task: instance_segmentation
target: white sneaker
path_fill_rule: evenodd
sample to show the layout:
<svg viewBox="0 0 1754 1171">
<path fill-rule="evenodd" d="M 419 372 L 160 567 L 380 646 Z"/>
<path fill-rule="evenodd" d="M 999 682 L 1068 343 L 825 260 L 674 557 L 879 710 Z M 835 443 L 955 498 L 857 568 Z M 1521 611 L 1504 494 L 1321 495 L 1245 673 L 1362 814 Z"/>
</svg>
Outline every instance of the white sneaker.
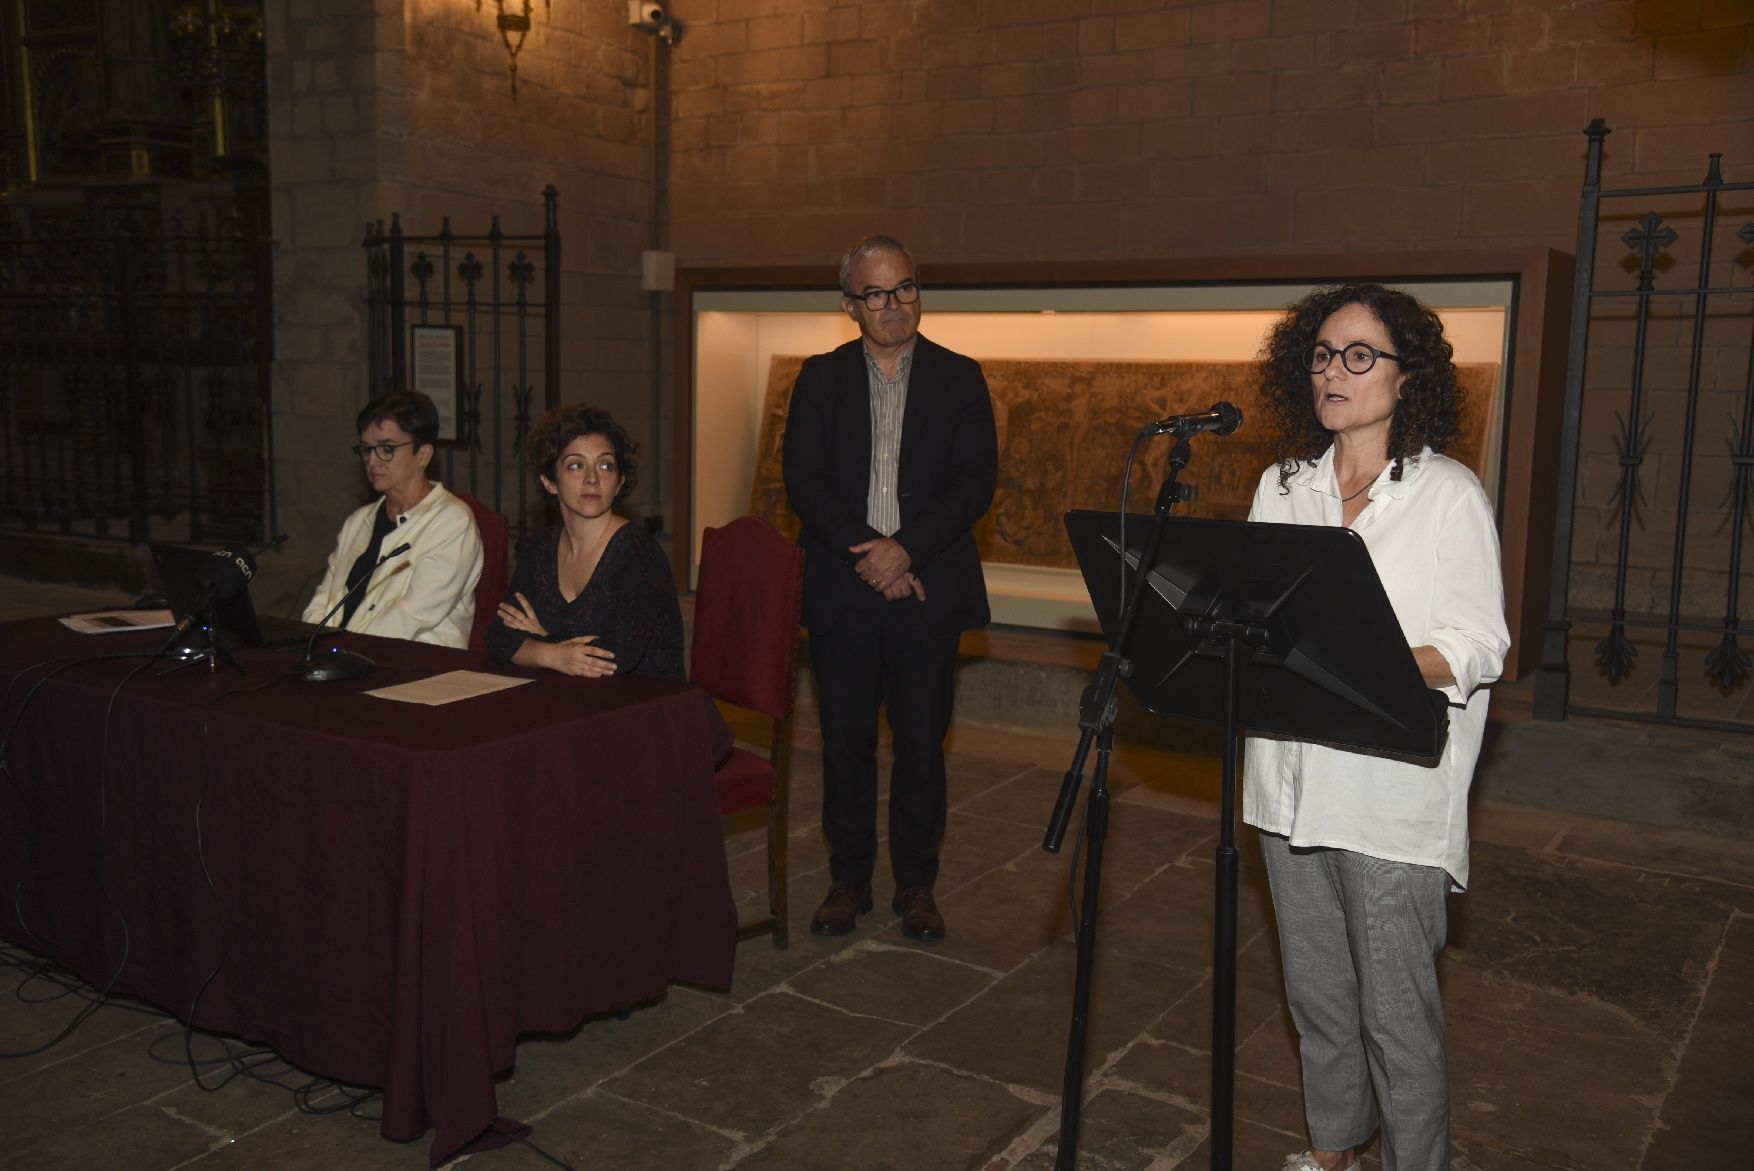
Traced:
<svg viewBox="0 0 1754 1171">
<path fill-rule="evenodd" d="M 1280 1171 L 1324 1171 L 1320 1163 L 1315 1159 L 1310 1151 L 1306 1149 L 1298 1154 L 1287 1156 Z M 1359 1164 L 1356 1159 L 1340 1171 L 1358 1171 Z"/>
</svg>

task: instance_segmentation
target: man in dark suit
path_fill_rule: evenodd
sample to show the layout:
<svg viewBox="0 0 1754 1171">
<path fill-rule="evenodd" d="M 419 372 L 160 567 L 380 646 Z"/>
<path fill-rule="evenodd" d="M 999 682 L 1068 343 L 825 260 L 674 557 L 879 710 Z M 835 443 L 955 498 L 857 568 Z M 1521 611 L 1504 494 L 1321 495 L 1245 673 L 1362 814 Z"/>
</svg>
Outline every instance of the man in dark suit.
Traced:
<svg viewBox="0 0 1754 1171">
<path fill-rule="evenodd" d="M 919 336 L 920 291 L 913 259 L 896 239 L 871 235 L 854 246 L 841 265 L 842 308 L 859 326 L 861 338 L 806 361 L 795 384 L 784 439 L 784 478 L 790 504 L 804 525 L 798 542 L 806 551 L 804 606 L 824 744 L 823 828 L 831 850 L 831 887 L 811 923 L 813 934 L 838 935 L 852 931 L 858 915 L 871 909 L 876 852 L 878 708 L 885 709 L 893 738 L 889 831 L 895 909 L 906 936 L 930 943 L 943 939 L 946 926 L 932 896 L 947 805 L 943 743 L 952 714 L 959 633 L 989 621 L 985 584 L 971 528 L 991 504 L 996 482 L 997 440 L 991 399 L 979 364 Z"/>
</svg>

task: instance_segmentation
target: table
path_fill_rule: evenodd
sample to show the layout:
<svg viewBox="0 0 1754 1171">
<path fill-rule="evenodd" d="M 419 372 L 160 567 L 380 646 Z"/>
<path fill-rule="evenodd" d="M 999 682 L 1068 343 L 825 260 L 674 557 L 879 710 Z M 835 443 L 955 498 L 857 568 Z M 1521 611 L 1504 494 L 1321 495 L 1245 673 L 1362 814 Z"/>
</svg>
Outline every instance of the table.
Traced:
<svg viewBox="0 0 1754 1171">
<path fill-rule="evenodd" d="M 585 1017 L 658 998 L 677 979 L 721 988 L 730 984 L 736 928 L 713 775 L 731 737 L 709 696 L 691 685 L 628 677 L 592 681 L 498 666 L 470 652 L 348 634 L 343 641 L 378 661 L 373 676 L 317 685 L 283 677 L 301 648 L 240 652 L 247 676 L 199 665 L 163 675 L 157 666 L 126 683 L 108 719 L 108 773 L 102 769 L 106 704 L 135 660 L 79 663 L 55 676 L 25 709 L 7 754 L 14 785 L 0 784 L 0 891 L 20 890 L 21 923 L 10 898 L 0 901 L 0 935 L 58 960 L 91 984 L 148 1000 L 207 1030 L 241 1035 L 324 1077 L 383 1089 L 383 1135 L 405 1141 L 433 1129 L 432 1165 L 467 1149 L 500 1145 L 517 1124 L 498 1117 L 493 1077 L 511 1066 L 520 1033 L 569 1031 Z M 44 619 L 0 624 L 0 732 L 11 725 L 42 661 L 152 647 L 162 632 L 82 636 Z M 460 667 L 531 676 L 532 683 L 445 706 L 403 705 L 361 692 Z M 197 854 L 197 800 L 201 842 L 219 899 L 208 890 Z M 219 972 L 188 1014 L 200 982 L 218 962 Z"/>
</svg>

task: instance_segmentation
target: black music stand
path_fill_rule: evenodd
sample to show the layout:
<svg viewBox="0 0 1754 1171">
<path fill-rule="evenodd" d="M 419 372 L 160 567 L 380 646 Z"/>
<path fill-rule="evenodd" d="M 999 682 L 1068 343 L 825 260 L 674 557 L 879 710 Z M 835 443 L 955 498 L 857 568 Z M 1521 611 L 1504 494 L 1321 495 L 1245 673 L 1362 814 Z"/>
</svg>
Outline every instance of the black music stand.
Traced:
<svg viewBox="0 0 1754 1171">
<path fill-rule="evenodd" d="M 1429 761 L 1441 755 L 1447 728 L 1447 697 L 1426 687 L 1361 538 L 1350 529 L 1166 517 L 1128 517 L 1124 580 L 1116 514 L 1073 511 L 1064 519 L 1103 632 L 1113 645 L 1122 624 L 1121 605 L 1137 591 L 1141 549 L 1156 549 L 1141 591 L 1118 675 L 1152 713 L 1220 723 L 1224 729 L 1221 829 L 1215 878 L 1211 1168 L 1230 1168 L 1234 1100 L 1236 924 L 1238 888 L 1236 734 L 1240 728 L 1339 745 L 1361 751 Z M 1112 743 L 1113 703 L 1107 705 L 1085 825 L 1089 846 L 1078 952 L 1079 966 L 1062 1104 L 1060 1169 L 1073 1166 L 1100 871 L 1101 836 L 1107 834 L 1106 746 Z"/>
</svg>

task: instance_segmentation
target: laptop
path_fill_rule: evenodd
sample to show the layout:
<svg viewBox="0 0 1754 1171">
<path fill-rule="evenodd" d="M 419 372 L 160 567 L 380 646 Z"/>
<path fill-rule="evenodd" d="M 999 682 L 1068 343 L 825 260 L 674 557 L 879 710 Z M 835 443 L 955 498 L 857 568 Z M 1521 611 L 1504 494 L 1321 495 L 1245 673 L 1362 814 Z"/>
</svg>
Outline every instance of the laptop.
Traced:
<svg viewBox="0 0 1754 1171">
<path fill-rule="evenodd" d="M 215 603 L 212 609 L 212 628 L 219 645 L 229 647 L 255 647 L 287 645 L 306 642 L 317 629 L 314 624 L 272 615 L 257 615 L 247 588 L 234 597 Z M 154 542 L 149 548 L 166 607 L 179 619 L 190 612 L 201 593 L 200 571 L 216 549 Z"/>
</svg>

